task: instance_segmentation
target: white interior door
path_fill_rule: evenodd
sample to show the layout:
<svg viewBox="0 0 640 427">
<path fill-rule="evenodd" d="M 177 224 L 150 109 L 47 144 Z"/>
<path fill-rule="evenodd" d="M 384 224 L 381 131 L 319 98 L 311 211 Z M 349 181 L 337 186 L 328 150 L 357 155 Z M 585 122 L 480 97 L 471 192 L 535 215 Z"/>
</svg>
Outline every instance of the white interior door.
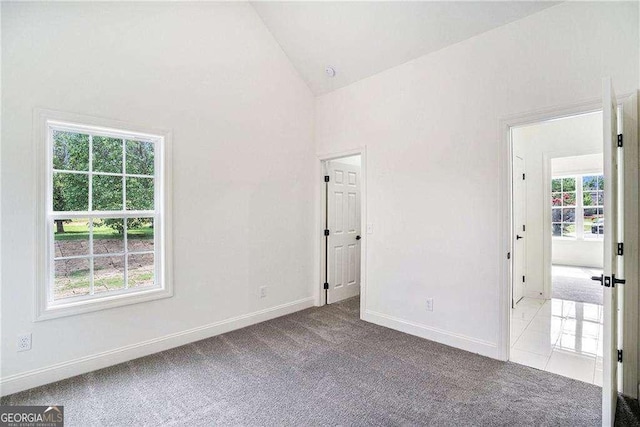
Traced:
<svg viewBox="0 0 640 427">
<path fill-rule="evenodd" d="M 513 220 L 514 258 L 512 299 L 512 307 L 515 307 L 519 300 L 523 298 L 524 292 L 526 268 L 526 202 L 525 167 L 524 160 L 520 157 L 514 155 L 513 166 Z"/>
<path fill-rule="evenodd" d="M 604 212 L 605 216 L 604 235 L 604 270 L 603 275 L 604 309 L 603 370 L 602 404 L 603 414 L 603 426 L 612 426 L 615 419 L 618 391 L 617 371 L 618 367 L 618 306 L 617 289 L 615 279 L 621 278 L 623 273 L 619 268 L 619 258 L 617 254 L 617 245 L 620 240 L 618 232 L 623 227 L 618 197 L 618 182 L 619 178 L 618 163 L 618 132 L 617 103 L 610 79 L 606 78 L 603 82 L 604 170 Z"/>
<path fill-rule="evenodd" d="M 330 178 L 328 185 L 328 210 L 329 220 L 328 257 L 327 261 L 329 286 L 327 294 L 327 303 L 332 303 L 360 294 L 360 241 L 361 237 L 360 196 L 360 165 L 342 163 L 338 161 L 328 161 L 328 174 Z"/>
</svg>

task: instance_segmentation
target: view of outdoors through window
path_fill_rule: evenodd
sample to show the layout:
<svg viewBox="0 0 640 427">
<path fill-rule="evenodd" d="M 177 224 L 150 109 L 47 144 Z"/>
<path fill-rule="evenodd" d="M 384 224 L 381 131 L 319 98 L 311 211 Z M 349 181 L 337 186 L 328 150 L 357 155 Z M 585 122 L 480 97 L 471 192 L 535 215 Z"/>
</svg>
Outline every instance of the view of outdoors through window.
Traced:
<svg viewBox="0 0 640 427">
<path fill-rule="evenodd" d="M 53 211 L 50 221 L 53 236 L 52 264 L 53 288 L 50 294 L 53 300 L 79 296 L 96 295 L 133 288 L 154 286 L 154 181 L 155 177 L 154 164 L 155 147 L 153 142 L 52 129 L 52 169 L 51 174 Z"/>
<path fill-rule="evenodd" d="M 551 184 L 552 212 L 551 210 L 552 236 L 580 239 L 602 239 L 604 232 L 604 183 L 602 175 L 581 175 L 583 176 L 559 177 L 554 177 Z"/>
</svg>

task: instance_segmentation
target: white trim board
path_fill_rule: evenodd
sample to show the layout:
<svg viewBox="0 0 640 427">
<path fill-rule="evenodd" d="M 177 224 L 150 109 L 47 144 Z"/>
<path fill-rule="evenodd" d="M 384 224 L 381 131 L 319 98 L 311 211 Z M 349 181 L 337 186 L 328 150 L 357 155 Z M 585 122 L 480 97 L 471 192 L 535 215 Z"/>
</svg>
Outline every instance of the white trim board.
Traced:
<svg viewBox="0 0 640 427">
<path fill-rule="evenodd" d="M 247 314 L 238 316 L 176 333 L 84 357 L 13 375 L 0 379 L 0 395 L 4 396 L 39 386 L 86 373 L 191 343 L 296 312 L 314 306 L 314 297 L 306 298 Z"/>
<path fill-rule="evenodd" d="M 623 235 L 625 255 L 624 272 L 627 283 L 625 284 L 623 301 L 624 325 L 622 341 L 622 347 L 624 352 L 622 393 L 633 398 L 638 398 L 638 386 L 640 382 L 638 365 L 640 336 L 638 331 L 639 315 L 639 290 L 640 251 L 638 251 L 639 236 L 639 172 L 638 167 L 640 163 L 639 159 L 638 116 L 638 91 L 630 96 L 622 98 L 622 108 L 624 143 L 623 163 L 624 167 L 624 225 Z"/>
<path fill-rule="evenodd" d="M 381 313 L 368 310 L 361 314 L 362 320 L 395 330 L 426 339 L 469 352 L 492 358 L 498 358 L 498 348 L 497 344 L 463 335 L 453 333 L 436 328 L 408 321 Z"/>
</svg>

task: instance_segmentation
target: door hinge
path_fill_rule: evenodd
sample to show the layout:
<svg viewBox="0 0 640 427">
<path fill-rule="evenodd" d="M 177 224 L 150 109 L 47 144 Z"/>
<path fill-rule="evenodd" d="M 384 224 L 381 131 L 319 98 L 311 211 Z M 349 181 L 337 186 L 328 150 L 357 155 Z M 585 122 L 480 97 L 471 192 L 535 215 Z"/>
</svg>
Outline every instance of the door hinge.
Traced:
<svg viewBox="0 0 640 427">
<path fill-rule="evenodd" d="M 617 146 L 619 147 L 623 147 L 623 135 L 621 134 L 619 134 L 617 138 Z"/>
<path fill-rule="evenodd" d="M 324 289 L 329 289 L 329 283 L 325 282 L 324 285 Z"/>
<path fill-rule="evenodd" d="M 324 232 L 324 236 L 328 236 L 330 235 L 330 231 L 329 229 L 325 229 Z"/>
<path fill-rule="evenodd" d="M 622 362 L 623 360 L 623 350 L 619 349 L 618 351 L 617 349 L 617 358 L 618 362 Z"/>
<path fill-rule="evenodd" d="M 525 281 L 525 277 L 523 274 L 522 279 L 523 284 Z"/>
<path fill-rule="evenodd" d="M 328 182 L 330 181 L 330 177 L 329 175 L 325 175 L 324 178 L 324 182 Z"/>
<path fill-rule="evenodd" d="M 525 180 L 525 173 L 522 174 L 522 179 Z"/>
<path fill-rule="evenodd" d="M 621 256 L 624 255 L 624 244 L 621 242 L 617 244 L 617 255 Z"/>
<path fill-rule="evenodd" d="M 526 231 L 526 226 L 524 225 L 523 224 L 522 229 L 523 232 Z"/>
<path fill-rule="evenodd" d="M 511 259 L 511 254 L 509 251 L 507 254 L 507 258 L 508 260 Z"/>
</svg>

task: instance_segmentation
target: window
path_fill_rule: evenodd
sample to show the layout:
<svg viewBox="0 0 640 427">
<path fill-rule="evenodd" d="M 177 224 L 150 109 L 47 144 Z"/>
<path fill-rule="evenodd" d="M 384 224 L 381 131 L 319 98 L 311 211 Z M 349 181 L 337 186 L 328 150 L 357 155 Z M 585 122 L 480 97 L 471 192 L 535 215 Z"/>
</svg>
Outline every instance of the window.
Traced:
<svg viewBox="0 0 640 427">
<path fill-rule="evenodd" d="M 576 178 L 556 178 L 552 180 L 552 236 L 576 237 Z"/>
<path fill-rule="evenodd" d="M 164 172 L 164 136 L 47 120 L 46 125 L 46 167 L 45 271 L 40 317 L 58 317 L 55 313 L 71 314 L 171 295 L 171 290 L 166 282 L 165 253 L 166 230 L 163 226 L 165 221 Z"/>
<path fill-rule="evenodd" d="M 576 239 L 602 239 L 604 231 L 604 211 L 603 207 L 604 201 L 604 183 L 602 175 L 580 175 L 567 177 L 553 177 L 551 184 L 551 206 L 552 236 Z"/>
<path fill-rule="evenodd" d="M 582 199 L 583 203 L 583 225 L 584 229 L 583 236 L 586 239 L 602 239 L 604 235 L 604 183 L 602 175 L 582 176 L 582 188 L 583 194 Z"/>
</svg>

